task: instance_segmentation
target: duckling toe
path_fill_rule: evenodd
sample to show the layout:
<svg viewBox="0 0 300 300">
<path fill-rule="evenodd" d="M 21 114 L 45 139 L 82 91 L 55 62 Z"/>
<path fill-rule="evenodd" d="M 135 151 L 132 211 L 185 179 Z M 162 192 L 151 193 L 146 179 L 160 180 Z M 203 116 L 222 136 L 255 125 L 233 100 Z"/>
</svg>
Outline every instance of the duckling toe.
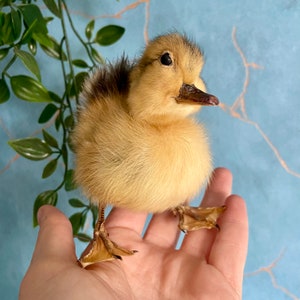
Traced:
<svg viewBox="0 0 300 300">
<path fill-rule="evenodd" d="M 208 208 L 200 207 L 194 207 L 183 205 L 174 208 L 175 213 L 179 215 L 179 227 L 183 232 L 192 231 L 204 228 L 209 229 L 215 228 L 219 230 L 221 229 L 217 223 L 217 220 L 221 214 L 226 210 L 226 206 L 214 207 L 206 207 Z"/>
<path fill-rule="evenodd" d="M 122 260 L 122 256 L 132 255 L 138 251 L 134 250 L 129 250 L 119 246 L 114 242 L 109 239 L 108 234 L 104 226 L 104 223 L 102 223 L 99 229 L 94 231 L 94 236 L 92 240 L 82 254 L 78 261 L 84 269 L 86 266 L 97 263 L 103 261 L 107 261 L 111 260 L 118 259 Z"/>
</svg>

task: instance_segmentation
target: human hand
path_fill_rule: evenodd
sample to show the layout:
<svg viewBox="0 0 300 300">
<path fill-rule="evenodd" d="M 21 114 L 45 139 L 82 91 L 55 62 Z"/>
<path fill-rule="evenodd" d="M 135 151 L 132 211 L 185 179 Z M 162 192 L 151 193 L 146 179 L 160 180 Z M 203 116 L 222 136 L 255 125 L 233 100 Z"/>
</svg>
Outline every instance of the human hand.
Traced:
<svg viewBox="0 0 300 300">
<path fill-rule="evenodd" d="M 178 221 L 171 212 L 154 215 L 143 237 L 141 236 L 147 216 L 145 213 L 134 213 L 124 209 L 113 209 L 106 221 L 106 227 L 112 240 L 124 247 L 139 250 L 132 256 L 123 257 L 122 261 L 117 260 L 104 262 L 89 266 L 85 269 L 81 268 L 77 263 L 71 225 L 68 219 L 56 208 L 49 206 L 44 206 L 39 210 L 38 217 L 40 229 L 35 249 L 30 266 L 21 284 L 19 300 L 78 299 L 192 299 L 241 299 L 243 272 L 247 253 L 248 231 L 247 213 L 245 203 L 239 196 L 231 195 L 232 176 L 228 170 L 220 168 L 215 170 L 212 182 L 206 192 L 201 206 L 218 206 L 226 204 L 227 209 L 219 219 L 220 231 L 203 229 L 196 231 L 190 232 L 185 236 L 180 249 L 175 249 L 179 234 L 177 225 Z"/>
</svg>

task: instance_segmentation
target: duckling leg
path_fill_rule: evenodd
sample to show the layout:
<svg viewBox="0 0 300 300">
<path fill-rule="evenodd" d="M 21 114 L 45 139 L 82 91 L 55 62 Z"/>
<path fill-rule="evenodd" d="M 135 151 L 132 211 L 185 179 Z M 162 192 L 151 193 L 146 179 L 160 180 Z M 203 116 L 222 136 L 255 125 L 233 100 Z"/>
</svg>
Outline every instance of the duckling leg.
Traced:
<svg viewBox="0 0 300 300">
<path fill-rule="evenodd" d="M 138 251 L 132 250 L 128 250 L 123 248 L 119 246 L 114 242 L 109 239 L 109 235 L 106 230 L 104 224 L 105 223 L 104 210 L 105 208 L 99 205 L 99 217 L 95 227 L 94 232 L 93 238 L 87 247 L 84 251 L 79 259 L 79 262 L 84 269 L 87 266 L 98 262 L 116 259 L 122 259 L 122 256 L 131 255 Z"/>
<path fill-rule="evenodd" d="M 217 223 L 218 217 L 226 210 L 226 206 L 203 208 L 205 207 L 192 207 L 184 205 L 180 205 L 174 209 L 174 213 L 179 215 L 179 228 L 184 232 L 197 230 L 203 228 L 209 229 L 214 228 L 220 229 Z"/>
</svg>

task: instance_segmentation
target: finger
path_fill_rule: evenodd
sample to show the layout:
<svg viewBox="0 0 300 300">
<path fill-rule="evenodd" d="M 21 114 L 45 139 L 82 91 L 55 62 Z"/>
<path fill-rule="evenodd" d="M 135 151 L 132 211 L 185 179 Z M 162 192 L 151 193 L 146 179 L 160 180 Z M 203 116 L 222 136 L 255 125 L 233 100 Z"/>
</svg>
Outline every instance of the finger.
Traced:
<svg viewBox="0 0 300 300">
<path fill-rule="evenodd" d="M 173 248 L 176 246 L 177 242 L 180 232 L 178 226 L 178 220 L 171 211 L 167 211 L 160 214 L 155 214 L 152 218 L 146 231 L 144 236 L 144 240 L 153 244 L 166 248 Z"/>
<path fill-rule="evenodd" d="M 227 209 L 224 214 L 220 219 L 221 230 L 217 236 L 211 250 L 208 262 L 217 268 L 222 273 L 233 286 L 233 288 L 241 294 L 243 274 L 246 259 L 248 243 L 248 224 L 247 211 L 245 202 L 240 196 L 232 195 L 226 200 Z"/>
<path fill-rule="evenodd" d="M 129 230 L 139 236 L 141 236 L 142 232 L 144 228 L 146 219 L 147 217 L 147 213 L 141 212 L 133 212 L 127 209 L 123 208 L 113 208 L 106 220 L 106 229 L 122 229 Z M 114 231 L 116 230 L 111 230 Z"/>
<path fill-rule="evenodd" d="M 228 169 L 224 168 L 216 168 L 213 173 L 211 181 L 206 190 L 201 206 L 205 207 L 209 207 L 218 206 L 224 204 L 225 199 L 231 194 L 232 186 L 232 175 L 230 171 Z M 223 203 L 220 203 L 220 199 L 222 199 L 221 202 Z"/>
<path fill-rule="evenodd" d="M 201 206 L 205 207 L 220 206 L 224 204 L 226 198 L 230 195 L 232 186 L 232 176 L 230 171 L 224 168 L 218 168 L 213 172 L 212 180 L 207 189 L 204 196 Z M 217 229 L 202 229 L 192 232 L 188 232 L 185 237 L 182 244 L 181 249 L 186 252 L 193 255 L 202 257 L 207 258 L 208 254 L 210 251 L 213 242 L 217 233 Z"/>
<path fill-rule="evenodd" d="M 69 262 L 76 263 L 76 259 L 75 248 L 73 238 L 72 228 L 71 224 L 66 216 L 56 208 L 52 206 L 48 205 L 44 205 L 39 209 L 38 214 L 38 221 L 40 227 L 36 244 L 35 249 L 33 255 L 32 262 L 43 261 L 49 261 L 53 260 L 65 262 Z"/>
</svg>

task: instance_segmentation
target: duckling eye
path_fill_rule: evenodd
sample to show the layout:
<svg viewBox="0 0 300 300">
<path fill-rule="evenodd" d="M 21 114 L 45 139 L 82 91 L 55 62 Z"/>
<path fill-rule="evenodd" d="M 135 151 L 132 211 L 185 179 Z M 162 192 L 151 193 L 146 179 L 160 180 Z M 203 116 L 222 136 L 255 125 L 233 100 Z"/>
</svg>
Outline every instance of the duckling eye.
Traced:
<svg viewBox="0 0 300 300">
<path fill-rule="evenodd" d="M 160 60 L 162 64 L 168 66 L 172 64 L 172 58 L 171 58 L 169 53 L 167 52 L 165 53 L 161 56 Z"/>
</svg>

